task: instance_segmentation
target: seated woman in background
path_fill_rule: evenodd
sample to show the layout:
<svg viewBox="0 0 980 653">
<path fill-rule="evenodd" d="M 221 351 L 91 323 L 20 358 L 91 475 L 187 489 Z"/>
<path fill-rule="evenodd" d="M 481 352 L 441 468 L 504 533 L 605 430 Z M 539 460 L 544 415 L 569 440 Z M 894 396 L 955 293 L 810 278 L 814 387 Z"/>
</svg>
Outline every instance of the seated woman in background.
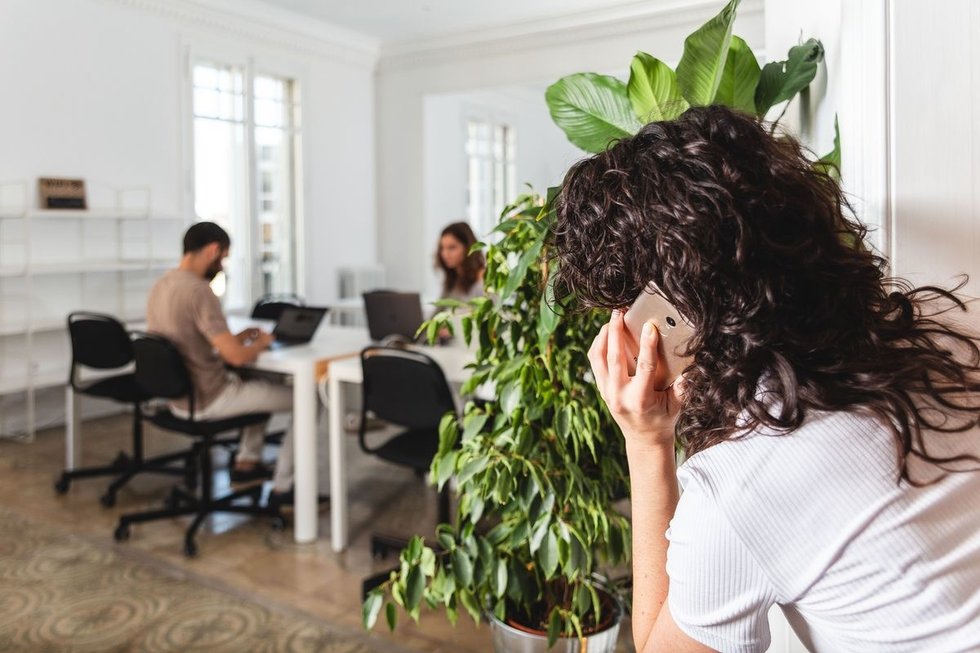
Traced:
<svg viewBox="0 0 980 653">
<path fill-rule="evenodd" d="M 450 298 L 465 301 L 483 295 L 483 278 L 485 266 L 485 258 L 482 252 L 468 253 L 477 240 L 469 224 L 465 222 L 455 222 L 445 227 L 440 236 L 436 258 L 437 267 L 441 268 L 444 274 L 443 285 L 440 297 L 444 299 Z"/>
</svg>

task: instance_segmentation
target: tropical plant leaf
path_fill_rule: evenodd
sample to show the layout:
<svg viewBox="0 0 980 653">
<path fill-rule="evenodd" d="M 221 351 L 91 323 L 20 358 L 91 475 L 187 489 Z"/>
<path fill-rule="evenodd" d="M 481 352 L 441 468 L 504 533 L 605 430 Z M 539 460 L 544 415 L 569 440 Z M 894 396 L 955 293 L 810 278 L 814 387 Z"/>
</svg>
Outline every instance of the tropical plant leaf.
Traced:
<svg viewBox="0 0 980 653">
<path fill-rule="evenodd" d="M 683 96 L 691 106 L 705 106 L 714 102 L 724 71 L 730 45 L 733 25 L 739 0 L 730 0 L 718 15 L 714 17 L 685 39 L 683 55 L 677 66 L 676 76 L 678 85 Z"/>
<path fill-rule="evenodd" d="M 554 646 L 561 632 L 562 622 L 561 615 L 558 609 L 554 608 L 551 613 L 548 620 L 547 637 L 549 648 Z"/>
<path fill-rule="evenodd" d="M 638 52 L 631 61 L 630 76 L 627 86 L 627 93 L 634 112 L 640 123 L 645 124 L 652 121 L 669 120 L 678 117 L 688 106 L 681 93 L 673 70 L 663 62 L 644 52 Z"/>
<path fill-rule="evenodd" d="M 840 180 L 841 152 L 839 124 L 837 115 L 835 113 L 833 149 L 814 163 L 814 166 L 839 181 Z"/>
<path fill-rule="evenodd" d="M 815 39 L 810 39 L 803 44 L 790 48 L 787 60 L 769 63 L 762 69 L 755 95 L 755 109 L 758 116 L 764 117 L 772 106 L 789 99 L 808 86 L 815 77 L 819 63 L 823 60 L 824 50 L 821 42 Z"/>
<path fill-rule="evenodd" d="M 580 73 L 564 77 L 547 88 L 545 96 L 553 121 L 564 131 L 570 142 L 587 152 L 596 153 L 606 150 L 612 141 L 633 135 L 641 126 L 637 120 L 630 105 L 625 84 L 614 77 L 590 73 Z"/>
<path fill-rule="evenodd" d="M 761 74 L 761 70 L 754 54 L 744 40 L 737 36 L 732 36 L 724 70 L 714 101 L 718 104 L 722 104 L 749 113 L 755 113 L 755 91 Z"/>
<path fill-rule="evenodd" d="M 396 607 L 394 603 L 388 602 L 385 607 L 386 613 L 386 619 L 389 630 L 394 631 L 397 624 L 397 614 Z"/>
<path fill-rule="evenodd" d="M 421 567 L 417 566 L 410 566 L 408 574 L 406 592 L 406 608 L 410 611 L 418 607 L 423 595 L 425 587 L 425 578 Z"/>
<path fill-rule="evenodd" d="M 379 592 L 372 592 L 365 600 L 362 606 L 362 622 L 365 629 L 369 630 L 373 628 L 383 604 L 384 598 L 383 594 Z"/>
</svg>

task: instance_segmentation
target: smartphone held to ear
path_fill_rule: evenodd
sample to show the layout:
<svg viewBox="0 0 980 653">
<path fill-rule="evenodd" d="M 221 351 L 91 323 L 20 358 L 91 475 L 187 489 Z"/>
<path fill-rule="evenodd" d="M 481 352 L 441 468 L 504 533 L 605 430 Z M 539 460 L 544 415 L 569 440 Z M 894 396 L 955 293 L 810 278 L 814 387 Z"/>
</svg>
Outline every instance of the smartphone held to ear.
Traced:
<svg viewBox="0 0 980 653">
<path fill-rule="evenodd" d="M 635 361 L 633 357 L 637 355 L 643 326 L 646 322 L 652 320 L 657 327 L 660 335 L 658 350 L 657 368 L 654 381 L 656 389 L 665 390 L 671 386 L 693 360 L 693 356 L 688 356 L 684 353 L 693 334 L 693 328 L 660 292 L 652 282 L 644 290 L 625 314 L 625 324 L 635 347 L 629 355 L 630 376 L 635 374 Z"/>
</svg>

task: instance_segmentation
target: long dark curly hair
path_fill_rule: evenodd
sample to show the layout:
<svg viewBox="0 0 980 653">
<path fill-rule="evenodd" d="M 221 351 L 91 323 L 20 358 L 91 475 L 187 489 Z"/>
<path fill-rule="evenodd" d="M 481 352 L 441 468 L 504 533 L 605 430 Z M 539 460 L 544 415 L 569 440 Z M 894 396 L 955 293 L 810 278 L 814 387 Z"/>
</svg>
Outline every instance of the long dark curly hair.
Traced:
<svg viewBox="0 0 980 653">
<path fill-rule="evenodd" d="M 811 163 L 800 144 L 789 136 L 774 137 L 760 120 L 720 106 L 691 108 L 676 120 L 648 124 L 636 136 L 621 140 L 605 152 L 578 162 L 568 173 L 557 201 L 553 240 L 558 266 L 555 282 L 556 298 L 574 297 L 585 307 L 618 308 L 628 307 L 652 280 L 695 329 L 688 353 L 695 357 L 685 376 L 685 399 L 676 425 L 677 434 L 689 456 L 758 427 L 787 434 L 801 425 L 809 412 L 852 410 L 877 416 L 894 434 L 898 477 L 917 484 L 909 475 L 909 458 L 917 458 L 949 472 L 980 461 L 968 453 L 944 457 L 927 449 L 926 432 L 957 433 L 976 427 L 980 416 L 980 348 L 975 337 L 950 323 L 944 313 L 967 308 L 952 292 L 936 287 L 915 288 L 901 280 L 885 278 L 886 261 L 861 245 L 867 230 L 854 219 L 837 181 Z"/>
</svg>

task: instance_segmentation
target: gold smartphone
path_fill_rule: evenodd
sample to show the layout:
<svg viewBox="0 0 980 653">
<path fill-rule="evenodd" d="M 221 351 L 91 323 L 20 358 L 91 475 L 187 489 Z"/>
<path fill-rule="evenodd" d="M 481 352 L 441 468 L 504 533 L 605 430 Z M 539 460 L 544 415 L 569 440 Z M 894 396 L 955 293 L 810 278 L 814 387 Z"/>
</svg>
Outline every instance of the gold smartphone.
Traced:
<svg viewBox="0 0 980 653">
<path fill-rule="evenodd" d="M 650 283 L 639 296 L 625 314 L 625 323 L 632 340 L 632 350 L 628 353 L 630 375 L 635 374 L 635 357 L 639 350 L 640 337 L 643 324 L 652 319 L 660 332 L 659 358 L 655 381 L 655 387 L 659 390 L 668 389 L 693 361 L 693 356 L 685 355 L 686 348 L 693 335 L 693 328 L 661 293 L 654 283 Z"/>
</svg>

